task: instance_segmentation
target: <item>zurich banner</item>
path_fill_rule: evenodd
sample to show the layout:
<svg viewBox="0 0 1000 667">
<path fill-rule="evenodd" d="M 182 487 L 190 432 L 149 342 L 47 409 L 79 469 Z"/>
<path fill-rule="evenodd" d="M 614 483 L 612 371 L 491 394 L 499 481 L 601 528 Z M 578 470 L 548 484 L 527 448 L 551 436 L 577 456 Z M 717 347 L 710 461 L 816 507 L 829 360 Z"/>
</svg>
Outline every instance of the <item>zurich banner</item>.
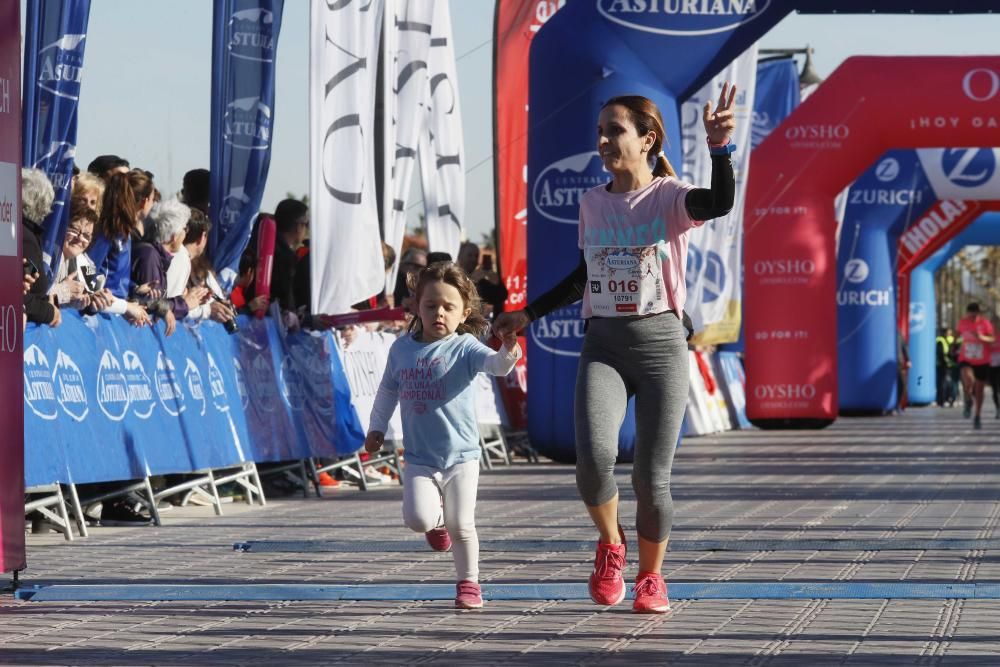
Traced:
<svg viewBox="0 0 1000 667">
<path fill-rule="evenodd" d="M 211 204 L 210 211 L 213 223 L 209 243 L 213 264 L 224 286 L 230 287 L 235 280 L 239 259 L 249 239 L 253 221 L 258 213 L 268 174 L 275 106 L 275 60 L 284 0 L 214 0 L 210 169 Z"/>
<path fill-rule="evenodd" d="M 78 109 L 83 69 L 83 61 L 91 0 L 28 0 L 27 5 L 24 54 L 23 93 L 23 165 L 43 170 L 53 184 L 55 196 L 51 213 L 45 221 L 34 221 L 44 226 L 43 253 L 49 274 L 54 274 L 62 254 L 58 250 L 62 247 L 68 220 L 68 204 L 71 193 L 72 171 L 76 155 Z"/>
<path fill-rule="evenodd" d="M 247 461 L 263 462 L 349 455 L 362 445 L 364 434 L 350 400 L 350 388 L 331 334 L 284 334 L 271 319 L 240 318 L 240 333 L 231 336 L 213 322 L 190 328 L 182 326 L 167 340 L 159 330 L 135 329 L 121 319 L 65 313 L 60 328 L 29 326 L 24 343 L 25 480 L 27 485 L 111 481 L 237 465 Z"/>
<path fill-rule="evenodd" d="M 849 191 L 845 215 L 840 234 L 837 261 L 838 386 L 840 413 L 845 414 L 878 414 L 895 409 L 897 400 L 896 267 L 898 240 L 902 232 L 923 214 L 937 198 L 913 150 L 900 150 L 887 153 L 855 181 Z"/>
</svg>

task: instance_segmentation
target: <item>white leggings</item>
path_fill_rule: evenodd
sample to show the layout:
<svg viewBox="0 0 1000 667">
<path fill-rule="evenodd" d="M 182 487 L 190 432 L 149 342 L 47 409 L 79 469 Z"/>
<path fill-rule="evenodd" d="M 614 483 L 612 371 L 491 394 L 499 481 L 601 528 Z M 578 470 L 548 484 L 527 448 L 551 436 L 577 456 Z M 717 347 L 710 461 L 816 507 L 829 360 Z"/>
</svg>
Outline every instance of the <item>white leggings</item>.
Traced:
<svg viewBox="0 0 1000 667">
<path fill-rule="evenodd" d="M 443 469 L 407 463 L 404 472 L 404 489 L 403 516 L 405 525 L 414 531 L 423 533 L 443 525 L 447 528 L 453 544 L 452 548 L 458 580 L 478 581 L 479 544 L 474 518 L 479 476 L 479 460 L 472 460 Z"/>
</svg>

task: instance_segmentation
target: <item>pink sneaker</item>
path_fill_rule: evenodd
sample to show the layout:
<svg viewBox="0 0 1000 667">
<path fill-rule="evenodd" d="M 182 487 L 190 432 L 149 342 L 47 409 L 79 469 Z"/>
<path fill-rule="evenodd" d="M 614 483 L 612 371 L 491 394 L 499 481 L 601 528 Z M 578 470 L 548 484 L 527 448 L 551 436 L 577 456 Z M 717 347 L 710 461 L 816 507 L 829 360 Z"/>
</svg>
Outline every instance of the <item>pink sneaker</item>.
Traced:
<svg viewBox="0 0 1000 667">
<path fill-rule="evenodd" d="M 622 543 L 617 545 L 598 542 L 594 568 L 589 580 L 589 590 L 592 600 L 599 605 L 617 605 L 625 598 L 625 586 L 622 574 L 626 561 L 627 548 L 623 538 Z"/>
<path fill-rule="evenodd" d="M 426 532 L 425 535 L 426 540 L 433 550 L 443 552 L 449 551 L 453 545 L 449 534 L 446 528 L 442 526 Z"/>
<path fill-rule="evenodd" d="M 661 575 L 649 572 L 641 572 L 636 579 L 636 583 L 633 589 L 635 595 L 633 609 L 634 613 L 664 613 L 670 610 L 670 604 L 667 592 L 667 586 Z"/>
<path fill-rule="evenodd" d="M 478 609 L 483 607 L 484 603 L 482 598 L 480 585 L 476 582 L 468 580 L 462 580 L 456 584 L 457 593 L 455 604 L 456 608 L 463 609 Z"/>
</svg>

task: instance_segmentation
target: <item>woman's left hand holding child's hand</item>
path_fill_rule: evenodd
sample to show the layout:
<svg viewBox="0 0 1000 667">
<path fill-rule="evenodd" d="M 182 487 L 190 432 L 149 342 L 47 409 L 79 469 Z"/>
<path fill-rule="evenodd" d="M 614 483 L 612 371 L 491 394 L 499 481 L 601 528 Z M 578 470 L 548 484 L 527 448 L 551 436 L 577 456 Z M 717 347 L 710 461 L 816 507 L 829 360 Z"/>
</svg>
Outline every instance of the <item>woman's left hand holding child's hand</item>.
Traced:
<svg viewBox="0 0 1000 667">
<path fill-rule="evenodd" d="M 364 444 L 365 450 L 369 453 L 374 453 L 380 451 L 384 443 L 384 433 L 376 431 L 372 431 L 367 434 Z"/>
</svg>

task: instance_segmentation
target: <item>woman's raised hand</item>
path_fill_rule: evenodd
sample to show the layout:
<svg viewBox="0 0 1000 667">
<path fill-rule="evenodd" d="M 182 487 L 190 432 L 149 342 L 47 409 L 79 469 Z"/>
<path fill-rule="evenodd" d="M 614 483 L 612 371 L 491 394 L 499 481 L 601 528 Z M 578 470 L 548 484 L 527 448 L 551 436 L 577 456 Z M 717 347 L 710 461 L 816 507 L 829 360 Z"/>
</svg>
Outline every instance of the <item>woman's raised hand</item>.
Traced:
<svg viewBox="0 0 1000 667">
<path fill-rule="evenodd" d="M 733 109 L 736 91 L 736 86 L 726 81 L 723 86 L 716 108 L 713 112 L 711 101 L 706 102 L 703 111 L 703 122 L 710 144 L 724 144 L 732 135 L 736 127 Z"/>
<path fill-rule="evenodd" d="M 502 340 L 511 334 L 515 334 L 530 324 L 530 319 L 526 313 L 522 310 L 506 312 L 497 315 L 492 326 L 492 330 L 495 336 Z"/>
</svg>

